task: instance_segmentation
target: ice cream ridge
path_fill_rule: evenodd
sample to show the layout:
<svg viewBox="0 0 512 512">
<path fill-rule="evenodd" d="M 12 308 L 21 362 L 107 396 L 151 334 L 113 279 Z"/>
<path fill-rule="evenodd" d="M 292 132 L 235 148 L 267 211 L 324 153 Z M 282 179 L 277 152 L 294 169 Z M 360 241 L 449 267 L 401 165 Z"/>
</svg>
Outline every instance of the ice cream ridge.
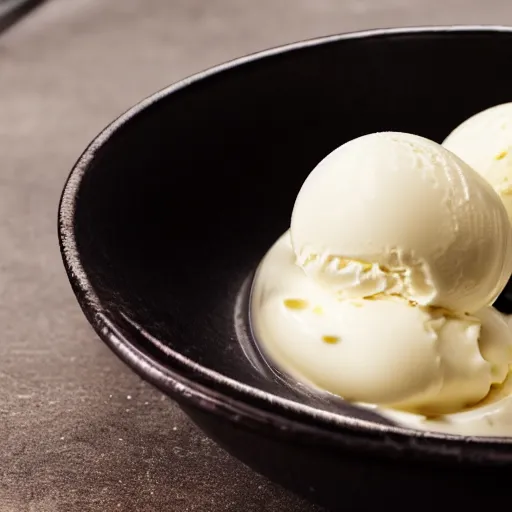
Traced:
<svg viewBox="0 0 512 512">
<path fill-rule="evenodd" d="M 308 176 L 297 196 L 291 218 L 291 225 L 264 257 L 255 275 L 251 299 L 251 324 L 258 344 L 271 363 L 295 379 L 351 401 L 377 407 L 400 422 L 416 428 L 468 432 L 474 435 L 502 435 L 503 424 L 494 431 L 474 411 L 485 404 L 487 416 L 502 414 L 512 356 L 512 332 L 503 318 L 492 306 L 512 274 L 512 228 L 505 205 L 491 184 L 478 172 L 449 149 L 420 136 L 394 132 L 368 134 L 343 144 L 322 160 Z M 512 436 L 512 411 L 507 426 Z"/>
</svg>

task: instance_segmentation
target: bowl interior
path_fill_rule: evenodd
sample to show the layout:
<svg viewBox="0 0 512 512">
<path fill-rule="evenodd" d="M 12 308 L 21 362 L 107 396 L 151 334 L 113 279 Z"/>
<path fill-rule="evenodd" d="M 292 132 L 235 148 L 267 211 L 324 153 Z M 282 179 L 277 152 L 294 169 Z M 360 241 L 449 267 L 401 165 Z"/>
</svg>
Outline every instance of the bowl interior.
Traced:
<svg viewBox="0 0 512 512">
<path fill-rule="evenodd" d="M 96 151 L 81 180 L 75 205 L 74 233 L 82 267 L 104 310 L 118 324 L 128 319 L 149 334 L 142 349 L 163 365 L 180 364 L 167 354 L 165 346 L 218 373 L 280 396 L 299 400 L 316 407 L 380 421 L 380 417 L 324 396 L 291 387 L 255 367 L 245 355 L 234 308 L 244 302 L 244 288 L 263 255 L 280 234 L 288 228 L 294 198 L 307 175 L 326 154 L 344 142 L 362 134 L 386 130 L 411 132 L 439 141 L 468 116 L 494 104 L 512 100 L 512 32 L 429 30 L 331 39 L 295 47 L 245 61 L 173 89 L 120 125 Z"/>
</svg>

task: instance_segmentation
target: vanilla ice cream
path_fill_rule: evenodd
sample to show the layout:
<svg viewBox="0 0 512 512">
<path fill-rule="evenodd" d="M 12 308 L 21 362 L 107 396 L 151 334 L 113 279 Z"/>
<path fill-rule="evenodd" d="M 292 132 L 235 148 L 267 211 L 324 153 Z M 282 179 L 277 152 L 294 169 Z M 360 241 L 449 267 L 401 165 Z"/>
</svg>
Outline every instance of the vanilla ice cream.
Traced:
<svg viewBox="0 0 512 512">
<path fill-rule="evenodd" d="M 456 154 L 491 183 L 500 196 L 508 212 L 510 218 L 512 219 L 512 103 L 506 103 L 485 110 L 469 118 L 456 128 L 443 142 L 443 146 Z"/>
<path fill-rule="evenodd" d="M 251 297 L 251 324 L 262 351 L 275 365 L 294 378 L 354 402 L 390 408 L 390 415 L 403 415 L 406 424 L 422 424 L 424 416 L 451 416 L 485 401 L 507 381 L 512 360 L 512 331 L 499 313 L 490 306 L 506 284 L 512 272 L 512 229 L 505 207 L 491 185 L 459 157 L 438 144 L 418 136 L 391 132 L 366 135 L 347 143 L 329 154 L 309 175 L 298 194 L 292 214 L 291 227 L 266 254 L 255 275 Z M 472 431 L 483 432 L 484 421 L 471 417 L 463 424 Z M 500 416 L 502 428 L 512 419 L 512 414 Z"/>
<path fill-rule="evenodd" d="M 470 436 L 494 436 L 503 437 L 512 435 L 512 376 L 510 374 L 502 386 L 493 388 L 484 400 L 460 412 L 437 416 L 427 416 L 381 407 L 371 407 L 382 415 L 402 426 L 423 430 Z"/>
<path fill-rule="evenodd" d="M 488 183 L 457 156 L 434 142 L 418 136 L 401 133 L 388 132 L 362 136 L 343 145 L 328 155 L 308 176 L 297 197 L 291 220 L 291 236 L 297 262 L 307 275 L 342 299 L 373 296 L 377 294 L 398 295 L 420 305 L 440 306 L 459 312 L 476 312 L 492 303 L 503 289 L 512 271 L 512 232 L 506 211 L 497 194 Z"/>
<path fill-rule="evenodd" d="M 264 352 L 275 365 L 296 378 L 353 401 L 374 403 L 426 414 L 439 414 L 457 411 L 484 398 L 493 384 L 504 382 L 512 357 L 512 334 L 500 314 L 489 307 L 471 316 L 451 314 L 439 308 L 413 306 L 403 298 L 381 296 L 374 299 L 339 300 L 330 290 L 309 277 L 295 264 L 289 233 L 283 235 L 269 252 L 259 267 L 252 290 L 251 324 Z"/>
</svg>

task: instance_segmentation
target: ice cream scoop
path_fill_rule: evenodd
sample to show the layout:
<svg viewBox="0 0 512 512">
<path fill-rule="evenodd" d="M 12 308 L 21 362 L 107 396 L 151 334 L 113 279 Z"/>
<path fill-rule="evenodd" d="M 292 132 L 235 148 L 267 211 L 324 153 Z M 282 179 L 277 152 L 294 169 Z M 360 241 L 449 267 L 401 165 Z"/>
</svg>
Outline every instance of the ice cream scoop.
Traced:
<svg viewBox="0 0 512 512">
<path fill-rule="evenodd" d="M 499 197 L 487 181 L 456 155 L 434 142 L 418 136 L 402 133 L 386 132 L 363 136 L 346 143 L 325 157 L 306 179 L 296 199 L 291 222 L 291 237 L 297 263 L 309 277 L 332 291 L 340 299 L 370 297 L 380 294 L 396 295 L 423 306 L 440 306 L 459 312 L 476 312 L 492 303 L 505 286 L 512 271 L 512 231 L 507 213 Z"/>
<path fill-rule="evenodd" d="M 485 110 L 474 115 L 455 128 L 445 140 L 442 145 L 456 154 L 486 179 L 494 188 L 500 196 L 508 212 L 510 218 L 512 218 L 512 103 L 505 103 Z"/>
<path fill-rule="evenodd" d="M 484 398 L 493 384 L 502 383 L 506 377 L 512 358 L 512 333 L 499 313 L 492 308 L 486 308 L 473 315 L 457 315 L 438 308 L 414 306 L 404 298 L 381 296 L 370 299 L 338 300 L 332 292 L 309 277 L 295 264 L 289 233 L 285 233 L 266 255 L 257 272 L 252 293 L 251 324 L 264 352 L 276 366 L 296 378 L 353 401 L 380 404 L 423 414 L 442 414 L 457 411 Z"/>
</svg>

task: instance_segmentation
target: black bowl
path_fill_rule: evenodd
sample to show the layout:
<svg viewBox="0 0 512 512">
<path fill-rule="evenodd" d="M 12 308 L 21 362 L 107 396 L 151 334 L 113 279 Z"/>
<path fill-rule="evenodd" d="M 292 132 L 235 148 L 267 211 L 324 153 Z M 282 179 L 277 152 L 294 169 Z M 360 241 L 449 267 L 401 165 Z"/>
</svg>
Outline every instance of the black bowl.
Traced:
<svg viewBox="0 0 512 512">
<path fill-rule="evenodd" d="M 288 227 L 294 199 L 305 177 L 318 161 L 343 142 L 366 133 L 384 130 L 412 132 L 440 142 L 459 122 L 482 109 L 512 99 L 512 30 L 501 28 L 436 28 L 385 30 L 330 37 L 286 46 L 234 61 L 180 82 L 148 98 L 119 118 L 95 139 L 76 164 L 66 184 L 60 207 L 59 232 L 64 263 L 80 305 L 100 337 L 139 374 L 176 400 L 197 424 L 227 450 L 259 472 L 309 498 L 333 509 L 365 510 L 375 504 L 424 510 L 453 502 L 470 510 L 502 503 L 512 464 L 512 439 L 480 439 L 417 432 L 392 425 L 378 415 L 287 383 L 265 370 L 252 345 L 246 319 L 248 290 L 254 269 L 271 244 Z"/>
</svg>

